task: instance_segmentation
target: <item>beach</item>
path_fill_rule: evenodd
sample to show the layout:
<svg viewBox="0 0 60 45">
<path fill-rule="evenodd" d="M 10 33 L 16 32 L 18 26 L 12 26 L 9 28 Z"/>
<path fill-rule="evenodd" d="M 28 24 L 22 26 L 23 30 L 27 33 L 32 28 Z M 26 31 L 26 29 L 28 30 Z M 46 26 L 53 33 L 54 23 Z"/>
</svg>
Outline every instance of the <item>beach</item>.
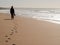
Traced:
<svg viewBox="0 0 60 45">
<path fill-rule="evenodd" d="M 10 14 L 0 13 L 0 45 L 60 45 L 60 24 L 57 24 L 46 21 L 33 19 L 34 18 L 29 18 L 21 16 L 15 16 L 15 18 L 16 19 L 12 20 L 11 21 Z"/>
</svg>

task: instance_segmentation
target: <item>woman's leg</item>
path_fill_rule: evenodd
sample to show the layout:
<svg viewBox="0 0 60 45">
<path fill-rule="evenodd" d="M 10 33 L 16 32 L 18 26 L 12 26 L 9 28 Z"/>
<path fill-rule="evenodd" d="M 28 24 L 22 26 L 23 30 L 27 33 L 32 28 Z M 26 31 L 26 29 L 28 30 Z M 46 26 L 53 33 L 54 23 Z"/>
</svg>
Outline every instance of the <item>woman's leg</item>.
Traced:
<svg viewBox="0 0 60 45">
<path fill-rule="evenodd" d="M 14 19 L 14 15 L 12 13 L 11 15 L 11 19 Z"/>
</svg>

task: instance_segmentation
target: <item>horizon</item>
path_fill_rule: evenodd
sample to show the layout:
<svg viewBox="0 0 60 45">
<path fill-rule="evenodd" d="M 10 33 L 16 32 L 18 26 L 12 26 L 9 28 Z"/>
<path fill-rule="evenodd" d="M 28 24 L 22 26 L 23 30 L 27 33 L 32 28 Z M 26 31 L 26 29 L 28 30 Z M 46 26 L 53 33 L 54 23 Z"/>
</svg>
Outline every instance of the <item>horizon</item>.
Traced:
<svg viewBox="0 0 60 45">
<path fill-rule="evenodd" d="M 60 8 L 52 8 L 48 7 L 46 8 L 44 7 L 39 9 L 45 9 L 43 8 L 48 9 L 48 8 L 51 9 L 60 9 Z M 15 8 L 19 8 L 17 9 L 22 8 L 32 8 L 30 7 L 16 7 L 12 6 Z M 1 9 L 7 8 L 5 9 L 10 8 L 12 7 L 6 7 L 2 6 L 4 7 L 0 7 L 0 9 L 3 8 Z M 35 8 L 34 6 L 33 8 Z"/>
<path fill-rule="evenodd" d="M 14 7 L 23 8 L 60 8 L 60 0 L 0 0 L 0 7 L 9 7 L 13 5 Z"/>
</svg>

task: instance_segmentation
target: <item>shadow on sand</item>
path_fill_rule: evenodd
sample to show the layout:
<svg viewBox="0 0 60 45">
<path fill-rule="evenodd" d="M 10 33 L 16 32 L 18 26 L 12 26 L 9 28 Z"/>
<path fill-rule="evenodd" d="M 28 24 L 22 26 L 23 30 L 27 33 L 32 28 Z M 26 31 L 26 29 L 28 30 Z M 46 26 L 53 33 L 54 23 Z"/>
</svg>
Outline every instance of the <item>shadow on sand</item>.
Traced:
<svg viewBox="0 0 60 45">
<path fill-rule="evenodd" d="M 6 20 L 12 20 L 10 19 L 3 19 Z"/>
</svg>

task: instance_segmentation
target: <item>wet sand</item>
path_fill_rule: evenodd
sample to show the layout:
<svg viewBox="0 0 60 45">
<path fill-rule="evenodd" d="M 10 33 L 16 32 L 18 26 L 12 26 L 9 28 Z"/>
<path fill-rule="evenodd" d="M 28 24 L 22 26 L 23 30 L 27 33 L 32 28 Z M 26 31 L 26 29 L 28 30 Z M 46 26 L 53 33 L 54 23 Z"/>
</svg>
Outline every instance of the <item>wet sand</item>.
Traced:
<svg viewBox="0 0 60 45">
<path fill-rule="evenodd" d="M 0 13 L 0 45 L 60 45 L 60 25 L 58 24 L 56 24 L 45 21 L 32 19 L 33 18 L 28 18 L 20 16 L 19 18 L 19 16 L 15 16 L 15 19 L 13 20 L 10 19 L 10 15 L 8 14 L 6 14 Z"/>
</svg>

